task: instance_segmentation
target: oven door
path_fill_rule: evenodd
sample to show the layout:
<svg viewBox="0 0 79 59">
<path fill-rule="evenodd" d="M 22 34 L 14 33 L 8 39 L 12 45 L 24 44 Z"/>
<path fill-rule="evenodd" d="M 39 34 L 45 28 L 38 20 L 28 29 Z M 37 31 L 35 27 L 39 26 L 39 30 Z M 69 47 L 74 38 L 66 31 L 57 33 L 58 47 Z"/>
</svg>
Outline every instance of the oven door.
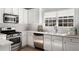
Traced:
<svg viewBox="0 0 79 59">
<path fill-rule="evenodd" d="M 12 38 L 8 40 L 13 42 L 12 46 L 13 45 L 16 44 L 21 42 L 21 41 L 20 37 L 16 37 L 18 38 Z"/>
<path fill-rule="evenodd" d="M 11 44 L 11 51 L 16 51 L 20 49 L 22 44 L 21 42 L 21 38 L 20 37 L 16 37 L 18 38 L 13 38 L 8 40 L 13 42 L 13 44 Z"/>
</svg>

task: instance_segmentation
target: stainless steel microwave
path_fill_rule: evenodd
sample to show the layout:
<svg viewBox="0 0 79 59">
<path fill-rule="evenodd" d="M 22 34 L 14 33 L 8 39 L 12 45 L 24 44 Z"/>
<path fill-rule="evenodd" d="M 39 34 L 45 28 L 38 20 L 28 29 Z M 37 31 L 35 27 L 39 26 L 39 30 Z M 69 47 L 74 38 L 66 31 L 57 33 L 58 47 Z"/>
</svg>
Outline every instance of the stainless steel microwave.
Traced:
<svg viewBox="0 0 79 59">
<path fill-rule="evenodd" d="M 3 23 L 19 23 L 19 16 L 18 15 L 8 14 L 4 13 L 6 14 L 3 14 Z"/>
</svg>

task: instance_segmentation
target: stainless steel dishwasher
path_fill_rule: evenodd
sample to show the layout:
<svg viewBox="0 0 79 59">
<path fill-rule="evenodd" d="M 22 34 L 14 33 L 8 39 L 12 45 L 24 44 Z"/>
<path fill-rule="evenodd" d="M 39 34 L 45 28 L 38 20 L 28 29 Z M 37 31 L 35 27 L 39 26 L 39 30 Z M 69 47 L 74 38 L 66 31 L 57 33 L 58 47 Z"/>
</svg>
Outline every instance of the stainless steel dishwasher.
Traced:
<svg viewBox="0 0 79 59">
<path fill-rule="evenodd" d="M 34 44 L 35 48 L 38 48 L 43 50 L 44 40 L 44 35 L 39 33 L 34 33 Z"/>
</svg>

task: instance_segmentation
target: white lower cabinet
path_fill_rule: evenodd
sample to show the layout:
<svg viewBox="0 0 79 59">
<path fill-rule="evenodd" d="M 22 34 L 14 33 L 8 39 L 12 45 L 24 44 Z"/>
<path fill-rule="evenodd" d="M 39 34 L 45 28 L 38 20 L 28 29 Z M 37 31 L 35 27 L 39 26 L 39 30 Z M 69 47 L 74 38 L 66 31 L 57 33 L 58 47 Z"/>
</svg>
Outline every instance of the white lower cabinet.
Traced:
<svg viewBox="0 0 79 59">
<path fill-rule="evenodd" d="M 75 38 L 64 38 L 64 46 L 63 44 L 64 51 L 79 51 L 79 39 Z"/>
<path fill-rule="evenodd" d="M 28 32 L 24 31 L 22 33 L 22 47 L 26 46 L 27 44 L 27 33 Z"/>
<path fill-rule="evenodd" d="M 28 46 L 34 47 L 34 45 L 33 34 L 32 32 L 28 32 L 27 37 L 28 35 Z"/>
<path fill-rule="evenodd" d="M 11 44 L 7 44 L 9 45 L 0 46 L 0 51 L 11 51 Z"/>
<path fill-rule="evenodd" d="M 62 38 L 63 37 L 49 35 L 44 35 L 44 50 L 49 51 L 62 51 L 63 50 L 63 46 L 62 41 L 63 43 Z"/>
<path fill-rule="evenodd" d="M 49 35 L 44 35 L 44 50 L 49 51 L 51 51 L 51 36 Z"/>
<path fill-rule="evenodd" d="M 13 42 L 6 40 L 6 35 L 4 34 L 0 34 L 0 51 L 11 51 L 11 43 Z"/>
<path fill-rule="evenodd" d="M 63 50 L 62 37 L 56 36 L 52 36 L 52 51 L 62 51 Z"/>
</svg>

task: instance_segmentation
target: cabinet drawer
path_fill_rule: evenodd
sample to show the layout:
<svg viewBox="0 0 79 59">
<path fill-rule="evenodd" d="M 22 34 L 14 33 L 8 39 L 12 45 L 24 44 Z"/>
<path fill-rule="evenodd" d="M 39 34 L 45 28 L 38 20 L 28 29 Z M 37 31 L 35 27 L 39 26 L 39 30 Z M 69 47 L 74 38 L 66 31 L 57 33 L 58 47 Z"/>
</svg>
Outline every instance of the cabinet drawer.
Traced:
<svg viewBox="0 0 79 59">
<path fill-rule="evenodd" d="M 61 40 L 62 42 L 62 37 L 56 36 L 52 36 L 52 40 Z"/>
<path fill-rule="evenodd" d="M 0 35 L 0 39 L 2 39 L 6 40 L 6 35 Z"/>
<path fill-rule="evenodd" d="M 75 38 L 64 38 L 64 42 L 68 42 L 79 43 L 79 39 Z"/>
<path fill-rule="evenodd" d="M 51 39 L 51 35 L 44 35 L 44 39 Z"/>
</svg>

